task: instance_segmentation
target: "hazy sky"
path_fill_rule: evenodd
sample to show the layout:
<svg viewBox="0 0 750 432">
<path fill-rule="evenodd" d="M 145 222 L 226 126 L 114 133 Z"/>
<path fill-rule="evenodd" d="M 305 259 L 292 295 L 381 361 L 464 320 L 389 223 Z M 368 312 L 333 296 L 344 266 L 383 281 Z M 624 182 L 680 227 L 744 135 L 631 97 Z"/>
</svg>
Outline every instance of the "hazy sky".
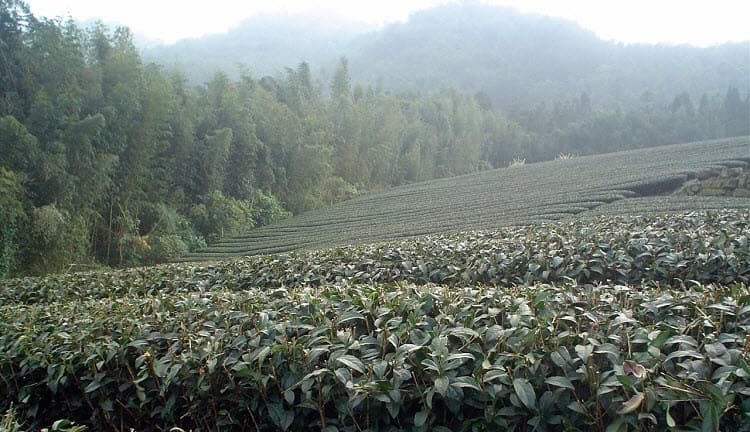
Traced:
<svg viewBox="0 0 750 432">
<path fill-rule="evenodd" d="M 311 13 L 318 15 L 332 14 L 369 24 L 382 24 L 388 22 L 405 20 L 411 12 L 442 3 L 454 3 L 446 0 L 254 0 L 217 0 L 205 1 L 181 0 L 27 0 L 34 14 L 47 17 L 70 16 L 80 20 L 99 18 L 105 22 L 126 25 L 139 35 L 168 42 L 209 33 L 224 32 L 252 15 L 274 13 L 288 14 Z M 628 0 L 621 1 L 593 0 L 485 0 L 480 2 L 512 6 L 523 11 L 568 18 L 593 31 L 604 39 L 626 42 L 673 43 L 688 43 L 701 46 L 750 39 L 750 0 Z"/>
</svg>

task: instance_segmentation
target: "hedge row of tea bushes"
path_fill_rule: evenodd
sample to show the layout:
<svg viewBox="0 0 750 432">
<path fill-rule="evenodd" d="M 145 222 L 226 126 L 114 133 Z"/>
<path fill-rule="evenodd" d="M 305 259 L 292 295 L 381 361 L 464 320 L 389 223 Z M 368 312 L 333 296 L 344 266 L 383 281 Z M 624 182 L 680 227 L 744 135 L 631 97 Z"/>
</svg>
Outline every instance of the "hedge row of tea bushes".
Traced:
<svg viewBox="0 0 750 432">
<path fill-rule="evenodd" d="M 427 237 L 394 243 L 245 259 L 203 266 L 178 265 L 5 281 L 0 293 L 0 413 L 13 405 L 26 425 L 34 429 L 64 418 L 101 430 L 141 430 L 322 430 L 333 431 L 444 430 L 588 431 L 747 430 L 750 426 L 750 243 L 750 209 L 643 217 L 604 218 L 460 235 Z"/>
<path fill-rule="evenodd" d="M 612 202 L 573 216 L 577 218 L 608 215 L 640 215 L 650 213 L 682 212 L 728 209 L 750 209 L 750 198 L 723 196 L 706 196 L 666 195 L 664 196 L 634 197 Z"/>
<path fill-rule="evenodd" d="M 366 195 L 307 213 L 233 237 L 223 239 L 202 250 L 181 256 L 182 261 L 206 261 L 240 256 L 275 253 L 305 248 L 313 249 L 396 240 L 410 236 L 472 230 L 494 230 L 502 227 L 527 225 L 533 222 L 550 222 L 570 217 L 606 204 L 637 196 L 665 195 L 677 189 L 690 179 L 717 176 L 731 168 L 747 168 L 750 163 L 750 136 L 719 140 L 689 143 L 531 164 L 412 184 Z M 647 210 L 667 211 L 675 209 L 668 203 L 655 202 Z M 744 196 L 744 208 L 750 207 L 750 198 Z"/>
<path fill-rule="evenodd" d="M 16 404 L 29 424 L 65 417 L 91 425 L 96 430 L 165 430 L 176 425 L 186 430 L 325 430 L 329 431 L 394 430 L 590 430 L 605 431 L 652 430 L 748 430 L 750 426 L 750 369 L 746 336 L 750 327 L 750 296 L 746 285 L 692 285 L 690 290 L 674 290 L 652 285 L 540 285 L 500 288 L 399 284 L 354 286 L 345 283 L 330 286 L 166 294 L 2 307 L 0 326 L 0 400 Z"/>
<path fill-rule="evenodd" d="M 241 290 L 251 287 L 266 288 L 328 285 L 343 280 L 353 283 L 387 283 L 399 281 L 458 285 L 481 284 L 506 286 L 515 284 L 558 283 L 574 280 L 580 283 L 612 282 L 622 284 L 636 284 L 644 280 L 671 284 L 689 280 L 711 283 L 750 282 L 750 209 L 741 209 L 644 216 L 602 217 L 503 229 L 496 231 L 430 236 L 393 242 L 318 251 L 303 251 L 279 255 L 257 256 L 202 265 L 190 264 L 168 265 L 103 272 L 79 273 L 3 281 L 0 290 L 0 304 L 48 302 L 161 293 L 178 293 L 218 289 Z"/>
</svg>

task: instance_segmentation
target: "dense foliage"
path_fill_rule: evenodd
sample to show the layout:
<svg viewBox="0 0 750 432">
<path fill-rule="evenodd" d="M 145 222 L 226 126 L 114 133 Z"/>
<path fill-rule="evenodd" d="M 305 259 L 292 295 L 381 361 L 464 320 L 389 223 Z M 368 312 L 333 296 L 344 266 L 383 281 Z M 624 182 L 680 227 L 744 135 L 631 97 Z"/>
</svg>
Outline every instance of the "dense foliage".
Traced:
<svg viewBox="0 0 750 432">
<path fill-rule="evenodd" d="M 180 257 L 185 261 L 215 259 L 232 256 L 286 251 L 301 248 L 328 247 L 402 238 L 422 234 L 484 229 L 569 218 L 609 203 L 613 214 L 617 214 L 618 201 L 630 196 L 663 195 L 679 188 L 688 178 L 720 176 L 724 166 L 747 166 L 750 162 L 750 137 L 701 142 L 531 164 L 414 184 L 365 195 L 336 205 L 306 213 L 282 222 L 215 243 L 206 249 Z M 641 211 L 735 207 L 750 208 L 750 197 L 705 199 L 697 200 L 690 197 L 659 197 Z M 629 201 L 625 206 L 639 201 Z"/>
<path fill-rule="evenodd" d="M 77 301 L 83 298 L 98 299 L 128 295 L 173 294 L 222 288 L 243 289 L 253 287 L 270 290 L 283 286 L 291 287 L 329 285 L 345 279 L 353 283 L 430 282 L 444 284 L 493 284 L 503 286 L 513 284 L 566 282 L 572 278 L 582 283 L 613 281 L 620 284 L 634 284 L 645 280 L 668 283 L 692 280 L 714 283 L 749 282 L 750 270 L 745 263 L 750 259 L 748 237 L 750 221 L 748 208 L 682 214 L 658 214 L 634 217 L 579 218 L 571 221 L 504 228 L 498 231 L 436 235 L 398 241 L 324 250 L 294 252 L 281 255 L 262 255 L 218 262 L 207 266 L 173 264 L 111 271 L 102 271 L 5 280 L 0 286 L 0 305 L 44 303 Z"/>
<path fill-rule="evenodd" d="M 515 160 L 549 160 L 562 153 L 578 155 L 749 133 L 747 89 L 732 80 L 737 68 L 720 80 L 709 70 L 702 75 L 714 77 L 697 107 L 691 99 L 699 96 L 694 88 L 681 89 L 670 103 L 645 91 L 651 86 L 638 86 L 639 102 L 613 112 L 609 94 L 584 93 L 574 96 L 550 93 L 544 106 L 519 105 L 511 114 L 516 121 L 509 121 L 492 109 L 498 95 L 481 91 L 470 97 L 432 83 L 424 94 L 392 94 L 382 85 L 352 84 L 347 58 L 341 58 L 322 79 L 315 79 L 307 62 L 259 80 L 244 72 L 230 77 L 220 72 L 199 87 L 187 83 L 183 75 L 143 62 L 127 28 L 111 30 L 99 25 L 83 29 L 70 22 L 34 18 L 21 0 L 0 1 L 0 199 L 4 203 L 0 217 L 0 276 L 64 271 L 75 265 L 128 265 L 161 262 L 210 243 L 297 213 L 356 196 L 363 192 L 505 166 Z M 709 59 L 716 57 L 734 65 L 742 56 L 727 48 L 726 53 L 705 52 Z M 408 25 L 429 32 L 429 13 Z M 362 57 L 353 54 L 355 70 L 361 67 Z M 528 93 L 532 86 L 507 84 Z M 476 90 L 452 83 L 472 95 Z M 519 73 L 514 76 L 535 78 L 533 74 Z M 385 33 L 399 33 L 398 25 Z M 446 41 L 428 38 L 440 46 Z"/>
<path fill-rule="evenodd" d="M 117 266 L 163 261 L 194 248 L 301 211 L 349 198 L 364 190 L 476 171 L 484 151 L 501 152 L 506 162 L 521 152 L 529 137 L 515 125 L 480 107 L 476 99 L 448 91 L 428 96 L 397 96 L 373 89 L 352 88 L 344 59 L 331 83 L 330 97 L 324 97 L 305 62 L 277 77 L 258 80 L 243 75 L 237 82 L 220 73 L 203 86 L 189 87 L 182 76 L 142 62 L 127 29 L 98 26 L 84 30 L 69 22 L 35 19 L 21 1 L 9 0 L 0 2 L 0 95 L 0 198 L 4 203 L 2 211 L 0 275 L 67 270 L 69 264 L 94 262 Z"/>
<path fill-rule="evenodd" d="M 745 430 L 750 424 L 750 369 L 745 338 L 750 328 L 750 251 L 748 210 L 651 217 L 608 218 L 443 237 L 429 237 L 396 243 L 289 255 L 255 257 L 208 266 L 177 265 L 12 281 L 3 288 L 0 310 L 0 411 L 13 404 L 27 424 L 47 423 L 61 416 L 103 430 L 159 430 L 176 426 L 198 430 L 510 430 Z"/>
<path fill-rule="evenodd" d="M 748 81 L 750 74 L 750 41 L 707 47 L 632 44 L 624 45 L 602 39 L 572 22 L 556 18 L 525 14 L 499 6 L 464 3 L 439 6 L 413 14 L 407 22 L 392 24 L 354 38 L 350 26 L 329 25 L 342 30 L 322 32 L 326 20 L 306 20 L 294 17 L 256 18 L 227 33 L 144 50 L 148 58 L 163 64 L 177 64 L 193 82 L 207 82 L 216 68 L 238 76 L 238 63 L 263 76 L 282 69 L 286 65 L 307 60 L 315 70 L 331 71 L 335 58 L 344 54 L 350 59 L 353 81 L 365 84 L 377 82 L 386 90 L 430 93 L 438 88 L 455 88 L 466 94 L 476 94 L 480 103 L 496 108 L 538 136 L 536 152 L 529 152 L 532 156 L 545 158 L 560 153 L 586 153 L 750 134 L 750 103 Z"/>
</svg>

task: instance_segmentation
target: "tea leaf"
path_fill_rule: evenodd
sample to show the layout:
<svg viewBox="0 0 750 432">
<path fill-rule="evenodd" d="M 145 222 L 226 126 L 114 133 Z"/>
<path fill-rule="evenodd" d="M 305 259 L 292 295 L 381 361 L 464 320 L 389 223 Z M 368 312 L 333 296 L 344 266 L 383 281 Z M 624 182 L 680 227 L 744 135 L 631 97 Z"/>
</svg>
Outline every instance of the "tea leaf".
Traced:
<svg viewBox="0 0 750 432">
<path fill-rule="evenodd" d="M 545 383 L 555 386 L 569 389 L 574 390 L 575 388 L 571 381 L 567 377 L 559 376 L 556 376 L 545 379 Z"/>
<path fill-rule="evenodd" d="M 513 380 L 513 386 L 516 394 L 521 402 L 529 409 L 534 410 L 536 405 L 536 396 L 533 388 L 530 383 L 526 379 L 522 378 L 517 378 Z"/>
<path fill-rule="evenodd" d="M 636 394 L 627 401 L 623 403 L 621 407 L 617 412 L 619 414 L 627 414 L 632 412 L 638 409 L 641 405 L 645 399 L 645 395 L 641 393 Z"/>
</svg>

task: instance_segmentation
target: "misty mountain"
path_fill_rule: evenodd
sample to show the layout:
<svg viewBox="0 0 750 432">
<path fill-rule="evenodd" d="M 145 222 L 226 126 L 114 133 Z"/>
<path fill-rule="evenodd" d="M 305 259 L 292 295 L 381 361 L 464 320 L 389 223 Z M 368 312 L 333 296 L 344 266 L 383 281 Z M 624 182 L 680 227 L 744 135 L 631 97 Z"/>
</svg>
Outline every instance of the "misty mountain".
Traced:
<svg viewBox="0 0 750 432">
<path fill-rule="evenodd" d="M 500 108 L 525 107 L 577 97 L 585 91 L 594 103 L 613 101 L 630 104 L 646 92 L 650 92 L 659 100 L 667 100 L 685 90 L 699 98 L 702 93 L 724 93 L 729 86 L 739 87 L 743 94 L 747 92 L 750 60 L 750 50 L 747 42 L 709 48 L 657 45 L 627 45 L 601 40 L 594 34 L 571 21 L 537 15 L 523 14 L 511 9 L 477 5 L 449 5 L 415 13 L 405 24 L 392 24 L 381 31 L 359 40 L 359 46 L 349 54 L 352 74 L 358 79 L 369 82 L 379 81 L 387 89 L 424 91 L 443 86 L 455 87 L 467 93 L 483 92 Z"/>
<path fill-rule="evenodd" d="M 169 68 L 176 68 L 184 73 L 189 82 L 197 84 L 210 80 L 217 71 L 222 71 L 236 79 L 241 73 L 247 72 L 254 76 L 277 75 L 287 67 L 294 67 L 303 61 L 316 65 L 330 65 L 346 52 L 348 46 L 356 36 L 372 29 L 366 25 L 335 18 L 310 16 L 263 15 L 250 18 L 226 33 L 210 35 L 199 38 L 182 40 L 170 45 L 153 45 L 141 48 L 144 61 L 159 63 Z"/>
<path fill-rule="evenodd" d="M 423 92 L 450 87 L 469 94 L 484 93 L 495 107 L 503 110 L 528 109 L 539 104 L 575 99 L 585 92 L 594 106 L 629 106 L 646 95 L 658 102 L 669 102 L 677 93 L 688 92 L 696 101 L 703 93 L 724 94 L 730 86 L 738 88 L 743 95 L 747 93 L 750 73 L 750 45 L 746 42 L 703 48 L 684 45 L 627 45 L 599 39 L 595 34 L 568 20 L 518 12 L 512 9 L 483 5 L 453 4 L 416 12 L 406 23 L 395 23 L 367 33 L 361 26 L 339 22 L 331 23 L 322 18 L 313 20 L 297 17 L 275 17 L 253 18 L 231 32 L 147 50 L 145 59 L 180 67 L 192 82 L 208 80 L 217 68 L 236 76 L 237 63 L 245 64 L 253 75 L 276 74 L 284 68 L 306 60 L 317 70 L 332 70 L 334 62 L 340 56 L 347 56 L 353 81 L 394 91 Z"/>
</svg>

